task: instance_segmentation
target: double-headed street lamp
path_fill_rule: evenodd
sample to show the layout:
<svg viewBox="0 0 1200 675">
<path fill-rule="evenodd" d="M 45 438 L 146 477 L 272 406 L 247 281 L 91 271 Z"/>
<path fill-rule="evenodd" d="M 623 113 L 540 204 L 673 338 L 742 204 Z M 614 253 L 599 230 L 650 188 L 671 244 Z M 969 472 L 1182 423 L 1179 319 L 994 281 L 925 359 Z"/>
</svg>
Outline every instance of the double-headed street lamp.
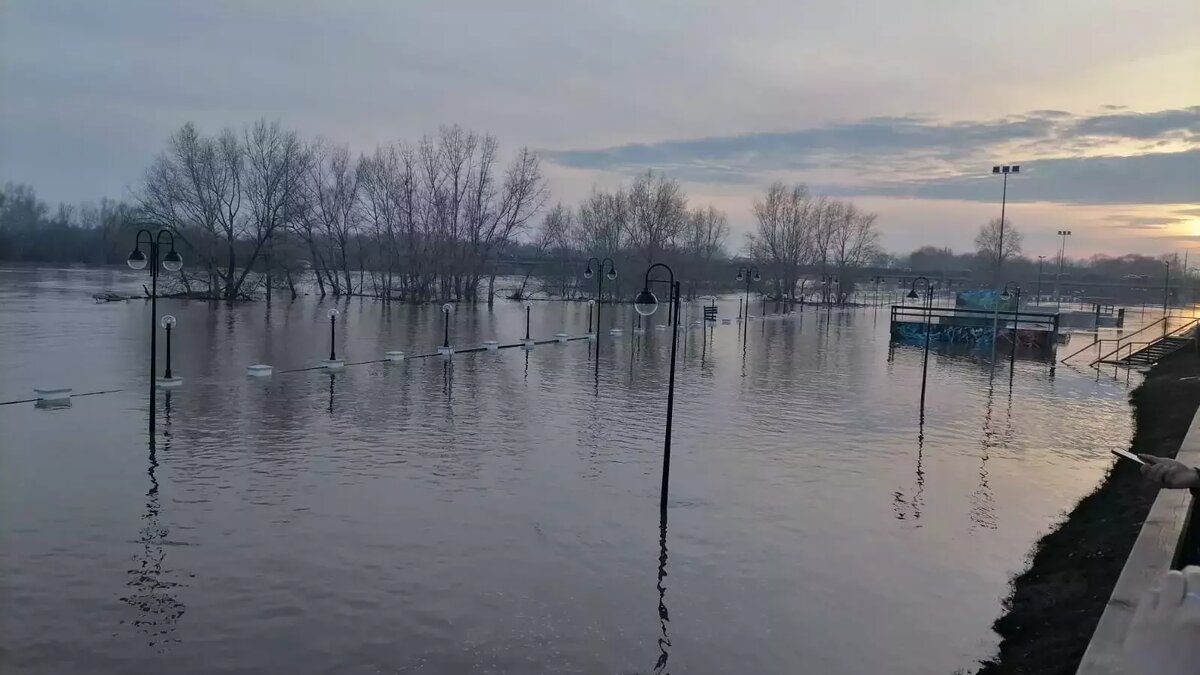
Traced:
<svg viewBox="0 0 1200 675">
<path fill-rule="evenodd" d="M 922 379 L 920 399 L 920 409 L 923 417 L 924 412 L 927 376 L 927 366 L 930 342 L 931 322 L 931 315 L 933 288 L 931 281 L 926 276 L 919 276 L 913 279 L 910 291 L 906 298 L 916 299 L 920 297 L 916 290 L 918 280 L 925 282 L 926 302 L 924 346 L 924 351 L 922 365 Z"/>
<path fill-rule="evenodd" d="M 152 436 L 155 429 L 155 390 L 156 386 L 155 373 L 157 350 L 157 282 L 160 260 L 159 256 L 160 246 L 165 242 L 170 244 L 170 249 L 161 259 L 162 268 L 170 272 L 177 272 L 183 267 L 183 259 L 176 250 L 172 229 L 161 227 L 154 233 L 144 227 L 138 231 L 135 238 L 135 246 L 127 259 L 127 263 L 134 271 L 149 268 L 152 281 L 151 292 L 152 315 L 150 322 L 151 344 L 149 390 L 150 388 L 149 431 Z M 149 257 L 140 249 L 144 234 L 149 250 Z"/>
<path fill-rule="evenodd" d="M 600 317 L 602 298 L 602 290 L 603 282 L 606 277 L 610 280 L 614 280 L 618 277 L 613 260 L 610 258 L 599 259 L 593 256 L 587 262 L 583 275 L 585 279 L 590 279 L 595 275 L 597 279 L 597 288 L 595 300 L 597 304 L 596 315 L 595 330 L 591 331 L 591 319 L 589 315 L 589 332 L 593 332 L 599 335 L 600 325 Z M 593 273 L 592 262 L 596 262 L 598 267 L 597 272 Z M 604 271 L 607 264 L 607 272 Z"/>
<path fill-rule="evenodd" d="M 634 306 L 639 315 L 649 317 L 658 310 L 658 300 L 650 288 L 651 283 L 666 283 L 669 289 L 668 302 L 678 318 L 680 299 L 680 285 L 670 267 L 662 263 L 654 263 L 646 271 L 643 290 L 636 296 Z M 660 508 L 664 513 L 667 507 L 671 450 L 671 442 L 674 394 L 678 320 L 671 325 L 671 335 L 672 339 L 667 404 L 662 478 L 660 496 Z M 668 273 L 669 279 L 652 279 L 651 274 L 657 268 L 662 268 Z"/>
<path fill-rule="evenodd" d="M 751 265 L 747 267 L 739 267 L 735 280 L 739 282 L 744 281 L 746 285 L 745 294 L 744 312 L 745 320 L 749 321 L 749 294 L 751 281 L 760 282 L 762 278 L 760 272 L 756 266 Z M 739 314 L 739 319 L 744 318 Z"/>
</svg>

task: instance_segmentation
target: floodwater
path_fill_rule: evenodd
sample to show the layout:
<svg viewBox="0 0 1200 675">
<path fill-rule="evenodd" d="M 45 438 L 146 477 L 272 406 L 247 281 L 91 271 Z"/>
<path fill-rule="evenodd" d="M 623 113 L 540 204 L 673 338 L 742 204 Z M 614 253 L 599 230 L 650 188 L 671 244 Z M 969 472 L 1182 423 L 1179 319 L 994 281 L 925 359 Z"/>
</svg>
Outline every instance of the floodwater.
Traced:
<svg viewBox="0 0 1200 675">
<path fill-rule="evenodd" d="M 812 310 L 785 320 L 752 321 L 745 341 L 737 324 L 691 331 L 679 344 L 669 522 L 660 522 L 658 504 L 669 352 L 667 332 L 601 338 L 597 372 L 594 345 L 585 340 L 518 350 L 349 366 L 337 375 L 305 368 L 328 356 L 327 308 L 337 306 L 337 354 L 351 362 L 378 360 L 389 348 L 425 354 L 442 342 L 442 315 L 436 306 L 413 307 L 308 298 L 236 305 L 164 300 L 158 310 L 178 317 L 171 365 L 185 386 L 156 398 L 158 431 L 152 445 L 147 432 L 148 300 L 95 305 L 90 294 L 103 288 L 137 290 L 145 278 L 126 270 L 0 270 L 0 400 L 28 399 L 34 387 L 71 386 L 76 393 L 121 390 L 74 399 L 70 408 L 37 409 L 32 402 L 0 406 L 0 660 L 6 673 L 715 673 L 948 674 L 994 652 L 991 623 L 1034 541 L 1098 483 L 1132 433 L 1127 384 L 1087 372 L 1018 358 L 1013 376 L 972 354 L 931 356 L 923 428 L 918 413 L 922 351 L 905 345 L 889 350 L 886 309 Z M 514 342 L 524 334 L 524 313 L 516 302 L 498 301 L 495 308 L 461 306 L 452 316 L 452 343 Z M 534 337 L 584 333 L 587 305 L 545 301 L 531 310 Z M 603 324 L 630 327 L 633 311 L 606 306 Z M 250 363 L 272 363 L 278 372 L 265 382 L 244 376 Z M 736 295 L 720 303 L 723 317 L 736 315 Z"/>
</svg>

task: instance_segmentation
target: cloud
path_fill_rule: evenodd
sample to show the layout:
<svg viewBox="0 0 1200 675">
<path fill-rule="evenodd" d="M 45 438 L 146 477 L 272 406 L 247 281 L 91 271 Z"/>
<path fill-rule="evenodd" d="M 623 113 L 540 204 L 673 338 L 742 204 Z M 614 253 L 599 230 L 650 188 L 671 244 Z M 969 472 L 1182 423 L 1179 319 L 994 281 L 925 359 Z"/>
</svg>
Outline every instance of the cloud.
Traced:
<svg viewBox="0 0 1200 675">
<path fill-rule="evenodd" d="M 1058 110 L 1037 110 L 1003 119 L 949 122 L 918 115 L 867 118 L 799 130 L 621 145 L 607 148 L 544 151 L 548 160 L 568 167 L 631 173 L 651 169 L 664 170 L 683 180 L 701 182 L 751 182 L 782 174 L 797 174 L 831 193 L 983 201 L 996 201 L 998 191 L 990 174 L 979 175 L 998 157 L 1024 157 L 1022 174 L 1009 194 L 1009 200 L 1091 204 L 1134 203 L 1188 203 L 1200 200 L 1195 176 L 1200 174 L 1200 106 L 1146 113 L 1114 112 L 1082 117 Z M 894 179 L 899 175 L 916 178 Z"/>
</svg>

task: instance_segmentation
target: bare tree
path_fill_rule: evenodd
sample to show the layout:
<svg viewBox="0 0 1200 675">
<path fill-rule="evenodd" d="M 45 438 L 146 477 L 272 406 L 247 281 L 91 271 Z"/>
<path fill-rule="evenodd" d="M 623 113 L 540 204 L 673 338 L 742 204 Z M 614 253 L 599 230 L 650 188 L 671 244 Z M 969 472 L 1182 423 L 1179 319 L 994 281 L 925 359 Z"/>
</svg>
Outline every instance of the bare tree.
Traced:
<svg viewBox="0 0 1200 675">
<path fill-rule="evenodd" d="M 753 208 L 758 228 L 749 238 L 750 255 L 775 278 L 779 293 L 795 299 L 795 289 L 801 266 L 811 264 L 816 257 L 815 236 L 822 204 L 810 198 L 806 185 L 798 184 L 789 187 L 780 181 L 768 187 L 763 199 L 755 202 Z"/>
<path fill-rule="evenodd" d="M 334 295 L 354 293 L 349 263 L 350 243 L 358 228 L 357 196 L 358 192 L 358 173 L 351 159 L 349 149 L 343 146 L 331 146 L 320 138 L 308 148 L 310 159 L 307 163 L 304 205 L 309 212 L 306 216 L 332 248 L 320 258 Z"/>
<path fill-rule="evenodd" d="M 686 219 L 687 207 L 686 199 L 678 182 L 664 175 L 650 171 L 635 178 L 628 192 L 629 218 L 629 240 L 635 255 L 648 264 L 655 262 L 667 251 L 673 247 Z"/>
<path fill-rule="evenodd" d="M 1019 256 L 1022 252 L 1023 234 L 1014 227 L 1009 219 L 1005 219 L 1002 238 L 1001 233 L 1001 222 L 999 218 L 991 219 L 986 225 L 981 227 L 975 239 L 976 248 L 979 255 L 989 260 L 995 265 L 997 270 L 1006 260 Z"/>
</svg>

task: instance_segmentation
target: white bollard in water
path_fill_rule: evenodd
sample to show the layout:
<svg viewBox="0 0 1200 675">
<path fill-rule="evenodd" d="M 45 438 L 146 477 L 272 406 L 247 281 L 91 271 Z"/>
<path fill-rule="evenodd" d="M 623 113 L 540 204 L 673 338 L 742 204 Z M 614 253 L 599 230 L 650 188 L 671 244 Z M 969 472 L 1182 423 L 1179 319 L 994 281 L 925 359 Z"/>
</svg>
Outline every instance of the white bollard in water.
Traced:
<svg viewBox="0 0 1200 675">
<path fill-rule="evenodd" d="M 257 364 L 247 367 L 247 375 L 255 377 L 267 377 L 273 375 L 273 366 L 265 364 Z"/>
<path fill-rule="evenodd" d="M 488 351 L 498 351 L 498 347 L 499 345 L 498 341 L 493 340 L 489 340 L 483 342 L 482 346 Z"/>
<path fill-rule="evenodd" d="M 321 367 L 330 371 L 334 371 L 343 369 L 345 365 L 345 361 L 341 359 L 327 359 L 321 361 Z"/>
<path fill-rule="evenodd" d="M 623 329 L 619 328 L 611 328 L 608 333 L 612 336 L 620 336 L 624 333 Z"/>
<path fill-rule="evenodd" d="M 40 408 L 57 407 L 67 407 L 71 406 L 71 400 L 72 388 L 35 388 L 37 399 L 35 406 Z"/>
<path fill-rule="evenodd" d="M 655 328 L 660 331 L 664 330 L 668 327 L 667 326 L 663 324 L 658 324 Z"/>
<path fill-rule="evenodd" d="M 405 360 L 405 352 L 401 351 L 386 351 L 385 354 L 385 359 L 390 362 L 397 362 Z"/>
<path fill-rule="evenodd" d="M 569 341 L 569 335 L 565 333 L 560 333 L 555 335 L 556 338 L 559 343 L 565 343 Z"/>
<path fill-rule="evenodd" d="M 535 341 L 531 339 L 522 340 L 522 349 L 528 351 L 532 351 L 535 347 Z"/>
<path fill-rule="evenodd" d="M 182 386 L 183 382 L 183 378 L 179 377 L 157 377 L 155 383 L 157 389 L 173 389 Z"/>
</svg>

